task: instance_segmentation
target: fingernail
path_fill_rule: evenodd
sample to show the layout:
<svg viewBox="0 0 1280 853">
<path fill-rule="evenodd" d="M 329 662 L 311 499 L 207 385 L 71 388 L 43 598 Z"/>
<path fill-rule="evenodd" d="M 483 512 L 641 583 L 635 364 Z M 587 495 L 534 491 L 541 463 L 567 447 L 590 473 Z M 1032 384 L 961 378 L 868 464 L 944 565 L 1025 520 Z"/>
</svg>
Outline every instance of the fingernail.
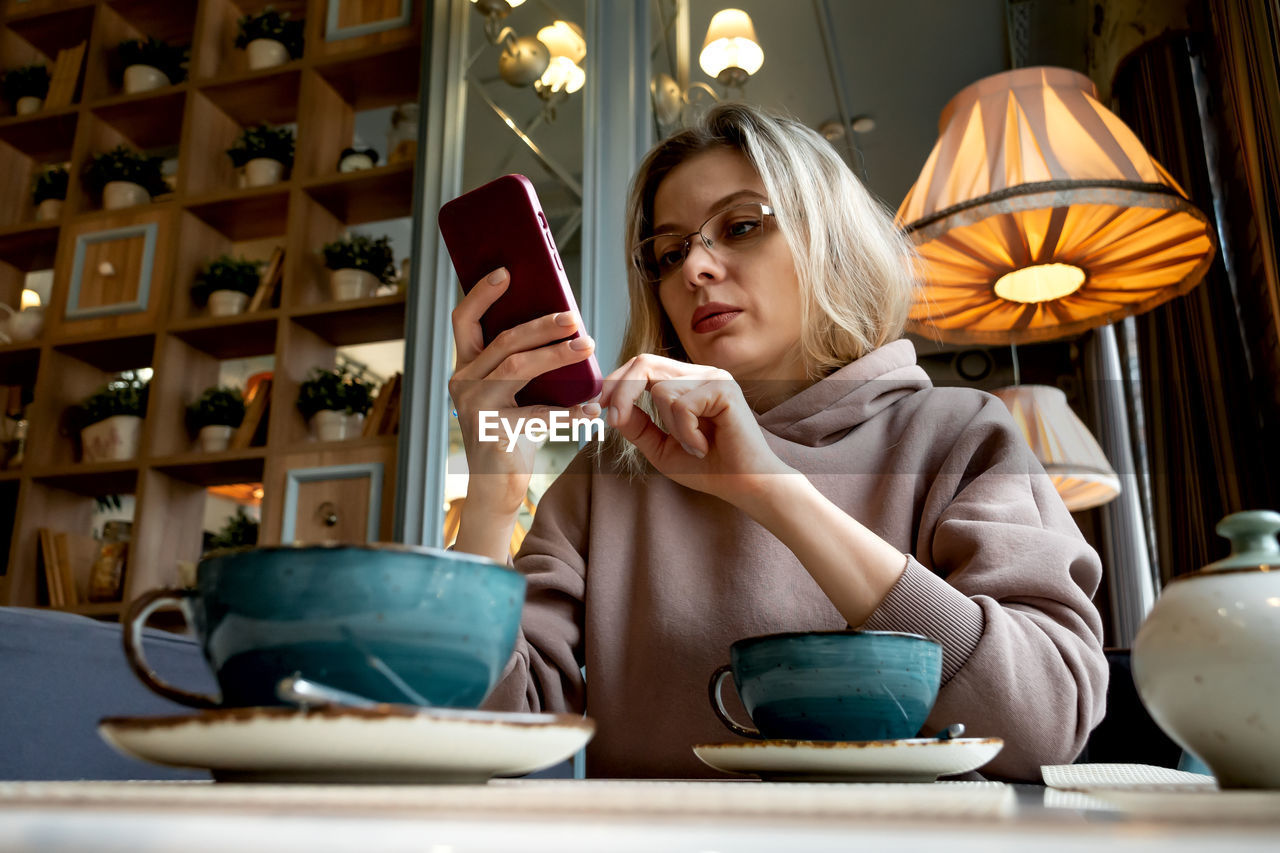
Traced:
<svg viewBox="0 0 1280 853">
<path fill-rule="evenodd" d="M 593 418 L 599 415 L 601 411 L 601 407 L 597 404 L 593 402 L 588 402 L 582 406 L 582 412 L 589 417 Z"/>
<path fill-rule="evenodd" d="M 487 282 L 492 285 L 498 285 L 503 283 L 508 277 L 508 271 L 504 268 L 499 268 L 488 275 L 486 279 Z"/>
<path fill-rule="evenodd" d="M 558 325 L 568 327 L 576 325 L 576 321 L 572 312 L 567 311 L 556 314 L 555 317 L 555 321 Z"/>
<path fill-rule="evenodd" d="M 589 349 L 593 346 L 593 341 L 588 335 L 573 339 L 569 344 L 570 348 L 574 350 L 583 351 Z"/>
<path fill-rule="evenodd" d="M 686 453 L 699 459 L 704 458 L 705 454 L 680 441 L 681 446 Z"/>
</svg>

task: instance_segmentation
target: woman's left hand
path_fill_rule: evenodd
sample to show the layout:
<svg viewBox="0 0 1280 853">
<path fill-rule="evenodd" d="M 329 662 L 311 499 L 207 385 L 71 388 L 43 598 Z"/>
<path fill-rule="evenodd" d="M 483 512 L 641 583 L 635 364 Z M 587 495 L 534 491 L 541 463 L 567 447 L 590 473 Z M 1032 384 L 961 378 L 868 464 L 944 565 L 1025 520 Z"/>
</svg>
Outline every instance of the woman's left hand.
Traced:
<svg viewBox="0 0 1280 853">
<path fill-rule="evenodd" d="M 644 353 L 628 361 L 605 379 L 599 405 L 608 409 L 608 422 L 632 442 L 658 471 L 682 486 L 713 495 L 737 506 L 760 495 L 776 475 L 796 473 L 776 456 L 768 445 L 750 407 L 731 374 L 718 368 L 674 360 Z M 644 390 L 649 391 L 656 410 L 668 433 L 659 428 L 644 410 L 634 404 Z"/>
</svg>

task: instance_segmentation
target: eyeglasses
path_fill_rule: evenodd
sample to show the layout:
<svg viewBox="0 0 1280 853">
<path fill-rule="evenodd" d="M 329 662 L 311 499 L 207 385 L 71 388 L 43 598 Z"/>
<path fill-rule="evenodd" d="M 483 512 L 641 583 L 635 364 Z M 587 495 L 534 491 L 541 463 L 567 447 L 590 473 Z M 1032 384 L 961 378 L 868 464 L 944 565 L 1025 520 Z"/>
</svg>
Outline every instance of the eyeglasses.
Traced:
<svg viewBox="0 0 1280 853">
<path fill-rule="evenodd" d="M 645 280 L 652 284 L 658 284 L 680 270 L 692 247 L 694 238 L 698 237 L 707 250 L 727 254 L 737 253 L 756 245 L 773 227 L 774 209 L 766 203 L 750 202 L 731 207 L 708 218 L 697 231 L 683 236 L 672 234 L 659 234 L 641 241 L 632 252 L 632 262 Z"/>
</svg>

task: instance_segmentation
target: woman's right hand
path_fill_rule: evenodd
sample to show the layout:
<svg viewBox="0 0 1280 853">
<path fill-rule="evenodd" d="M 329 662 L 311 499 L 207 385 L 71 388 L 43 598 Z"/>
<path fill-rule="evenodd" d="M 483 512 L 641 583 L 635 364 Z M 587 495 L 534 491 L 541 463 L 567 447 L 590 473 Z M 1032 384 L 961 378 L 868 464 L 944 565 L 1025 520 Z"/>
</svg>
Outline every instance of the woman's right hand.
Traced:
<svg viewBox="0 0 1280 853">
<path fill-rule="evenodd" d="M 503 331 L 486 348 L 479 320 L 511 284 L 508 272 L 500 267 L 475 285 L 461 300 L 451 315 L 456 347 L 456 366 L 448 386 L 461 428 L 469 474 L 468 496 L 463 519 L 480 514 L 513 521 L 523 502 L 533 470 L 536 446 L 521 437 L 512 452 L 507 452 L 507 436 L 500 426 L 498 442 L 479 442 L 479 420 L 481 411 L 494 411 L 513 426 L 520 417 L 548 419 L 551 406 L 517 406 L 514 395 L 530 381 L 545 372 L 590 358 L 595 344 L 587 335 L 553 345 L 548 345 L 573 333 L 581 321 L 571 312 L 552 313 Z M 591 400 L 570 410 L 570 418 L 595 417 L 601 408 Z"/>
</svg>

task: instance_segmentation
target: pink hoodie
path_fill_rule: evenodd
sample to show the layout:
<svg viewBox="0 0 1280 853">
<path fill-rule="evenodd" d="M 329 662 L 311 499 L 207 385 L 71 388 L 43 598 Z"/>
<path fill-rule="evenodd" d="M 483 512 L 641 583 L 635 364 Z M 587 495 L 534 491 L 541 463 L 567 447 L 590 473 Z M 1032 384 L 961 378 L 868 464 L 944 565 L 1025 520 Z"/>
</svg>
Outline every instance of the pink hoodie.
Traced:
<svg viewBox="0 0 1280 853">
<path fill-rule="evenodd" d="M 907 340 L 883 346 L 757 417 L 770 445 L 785 463 L 803 472 L 830 499 L 909 557 L 907 570 L 862 628 L 922 633 L 944 644 L 943 685 L 923 733 L 960 721 L 970 737 L 1002 736 L 1006 746 L 983 774 L 1038 781 L 1040 764 L 1071 762 L 1104 712 L 1107 668 L 1101 647 L 1101 618 L 1091 602 L 1102 568 L 999 399 L 968 388 L 933 388 Z M 691 745 L 736 740 L 716 718 L 707 700 L 707 680 L 739 638 L 783 631 L 844 629 L 848 626 L 793 554 L 762 527 L 728 504 L 654 474 L 635 480 L 613 473 L 590 449 L 580 454 L 544 496 L 515 565 L 529 578 L 527 601 L 515 655 L 485 708 L 584 712 L 598 723 L 587 753 L 588 776 L 724 777 L 697 760 Z"/>
</svg>

